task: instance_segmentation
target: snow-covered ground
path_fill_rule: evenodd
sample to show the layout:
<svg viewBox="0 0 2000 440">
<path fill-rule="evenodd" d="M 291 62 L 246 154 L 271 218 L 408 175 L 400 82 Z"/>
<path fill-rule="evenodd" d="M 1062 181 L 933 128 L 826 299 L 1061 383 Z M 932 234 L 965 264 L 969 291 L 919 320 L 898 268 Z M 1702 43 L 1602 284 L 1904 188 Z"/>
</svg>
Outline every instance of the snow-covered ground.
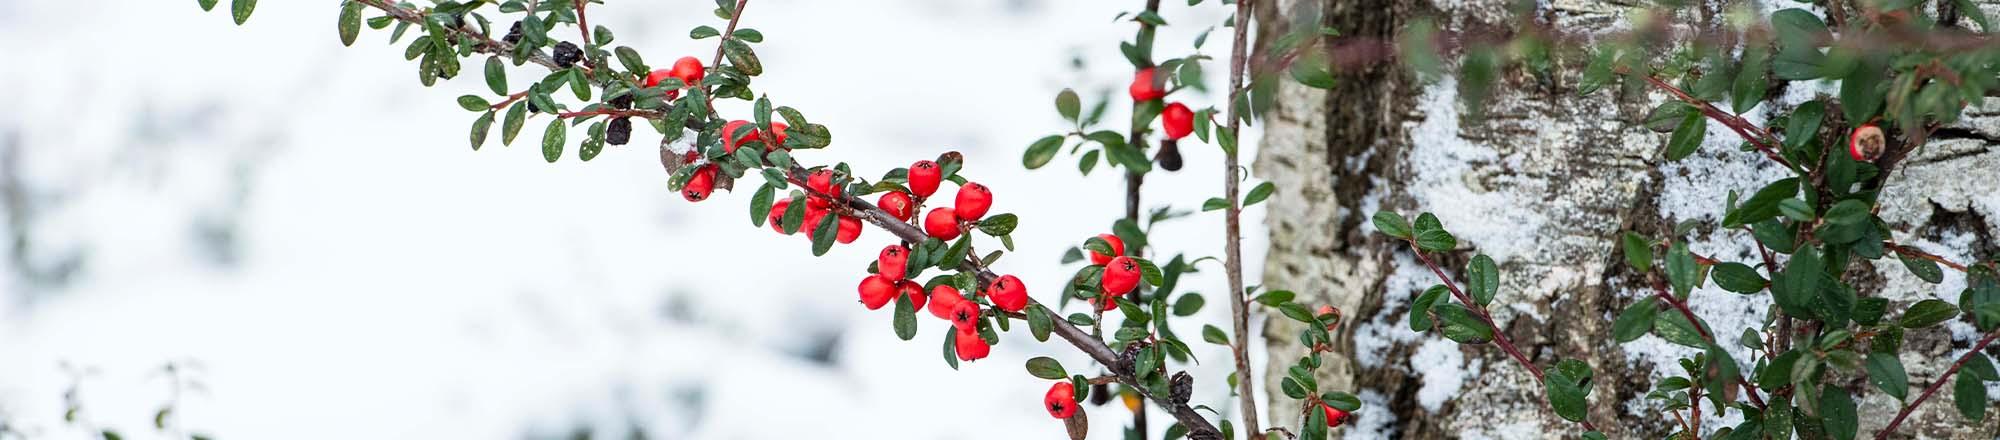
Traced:
<svg viewBox="0 0 2000 440">
<path fill-rule="evenodd" d="M 220 438 L 542 438 L 588 429 L 607 439 L 640 430 L 649 438 L 1056 438 L 1063 428 L 1038 408 L 1046 383 L 1023 373 L 1023 359 L 1053 355 L 1077 372 L 1087 361 L 1072 350 L 1009 334 L 991 357 L 953 372 L 940 360 L 941 321 L 924 319 L 916 341 L 896 340 L 887 314 L 856 306 L 854 286 L 888 235 L 876 230 L 822 258 L 811 258 L 804 241 L 753 228 L 746 222 L 747 189 L 691 206 L 667 190 L 648 132 L 590 162 L 542 163 L 533 121 L 515 147 L 466 148 L 466 127 L 475 117 L 452 102 L 460 94 L 490 94 L 474 72 L 425 90 L 384 31 L 365 30 L 353 49 L 335 39 L 335 2 L 265 1 L 245 27 L 187 1 L 79 0 L 56 2 L 0 0 L 0 126 L 0 187 L 8 188 L 0 227 L 9 242 L 0 276 L 0 421 L 35 438 L 80 438 L 87 432 L 62 422 L 69 364 L 94 371 L 81 382 L 82 419 L 136 438 L 153 438 L 152 417 L 171 387 L 156 371 L 168 361 L 198 366 L 199 390 L 183 395 L 174 425 Z M 757 0 L 746 11 L 745 25 L 766 33 L 759 90 L 834 130 L 834 149 L 798 155 L 815 164 L 845 159 L 868 176 L 952 149 L 971 159 L 966 174 L 996 189 L 995 211 L 1021 214 L 1018 250 L 997 266 L 1030 281 L 1032 294 L 1049 302 L 1069 270 L 1056 264 L 1064 249 L 1107 229 L 1122 210 L 1122 187 L 1113 171 L 1079 177 L 1068 158 L 1035 172 L 1021 170 L 1019 156 L 1029 142 L 1063 126 L 1049 102 L 1062 87 L 1120 95 L 1130 72 L 1115 48 L 1134 28 L 1111 17 L 1140 3 L 1045 0 Z M 709 0 L 620 1 L 593 8 L 590 17 L 655 62 L 713 51 L 713 41 L 687 40 L 689 27 L 714 23 Z M 1220 153 L 1213 147 L 1186 148 L 1189 169 L 1148 178 L 1145 197 L 1189 208 L 1220 192 Z M 1156 229 L 1157 252 L 1220 255 L 1221 215 L 1209 212 Z M 1192 9 L 1169 2 L 1158 54 L 1184 54 L 1196 34 L 1227 15 L 1216 1 Z M 1197 399 L 1223 408 L 1227 353 L 1197 341 Z M 1245 219 L 1248 274 L 1259 274 L 1265 245 L 1261 208 Z M 1093 438 L 1118 438 L 1126 411 L 1116 405 L 1092 409 Z M 1222 293 L 1219 269 L 1184 278 L 1183 289 Z M 1213 299 L 1198 320 L 1221 322 L 1227 308 Z M 516 85 L 541 76 L 524 67 L 511 72 Z M 1217 31 L 1207 50 L 1227 50 L 1227 32 Z"/>
</svg>

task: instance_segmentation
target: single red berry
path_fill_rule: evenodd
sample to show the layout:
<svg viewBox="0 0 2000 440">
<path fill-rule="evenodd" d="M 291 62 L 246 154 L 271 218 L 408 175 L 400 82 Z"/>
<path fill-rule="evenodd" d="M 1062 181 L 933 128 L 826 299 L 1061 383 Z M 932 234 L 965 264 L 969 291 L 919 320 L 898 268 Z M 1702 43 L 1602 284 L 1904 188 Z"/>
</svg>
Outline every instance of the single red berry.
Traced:
<svg viewBox="0 0 2000 440">
<path fill-rule="evenodd" d="M 1099 306 L 1096 310 L 1102 311 L 1107 310 L 1116 310 L 1118 306 L 1117 297 L 1111 296 L 1104 296 L 1096 298 L 1091 298 L 1087 300 L 1090 304 L 1097 305 Z M 1099 299 L 1103 300 L 1101 306 Z"/>
<path fill-rule="evenodd" d="M 1045 395 L 1044 402 L 1044 407 L 1052 417 L 1059 419 L 1066 419 L 1074 415 L 1077 409 L 1074 386 L 1070 381 L 1062 381 L 1052 385 Z"/>
<path fill-rule="evenodd" d="M 953 325 L 962 331 L 969 329 L 976 330 L 981 312 L 978 303 L 969 300 L 957 302 L 951 310 L 950 319 Z"/>
<path fill-rule="evenodd" d="M 835 173 L 832 169 L 821 168 L 810 173 L 808 178 L 807 187 L 816 193 L 822 193 L 834 197 L 839 197 L 842 193 L 842 188 L 834 182 Z M 832 204 L 828 198 L 812 195 L 809 199 L 810 207 L 825 208 Z"/>
<path fill-rule="evenodd" d="M 954 211 L 955 215 L 962 221 L 973 221 L 982 218 L 990 209 L 992 202 L 992 194 L 988 188 L 975 182 L 970 182 L 960 187 L 956 197 Z"/>
<path fill-rule="evenodd" d="M 781 234 L 786 234 L 781 223 L 784 212 L 790 207 L 791 199 L 788 198 L 777 201 L 772 206 L 767 216 L 767 222 L 772 229 Z"/>
<path fill-rule="evenodd" d="M 878 199 L 877 206 L 899 220 L 903 221 L 907 221 L 912 217 L 914 205 L 912 200 L 908 194 L 898 191 L 890 191 L 885 193 Z"/>
<path fill-rule="evenodd" d="M 952 320 L 952 312 L 958 303 L 967 301 L 957 289 L 949 285 L 941 284 L 931 289 L 928 311 L 938 318 L 948 320 Z"/>
<path fill-rule="evenodd" d="M 926 232 L 931 236 L 938 239 L 947 241 L 957 238 L 961 233 L 958 227 L 958 219 L 952 209 L 944 208 L 934 208 L 925 218 L 924 225 Z"/>
<path fill-rule="evenodd" d="M 987 295 L 996 308 L 1011 312 L 1021 312 L 1030 301 L 1024 285 L 1015 275 L 1003 275 L 992 282 L 987 289 Z"/>
<path fill-rule="evenodd" d="M 820 223 L 827 214 L 827 210 L 808 206 L 799 230 L 806 231 L 806 236 L 809 240 L 816 236 L 817 230 Z"/>
<path fill-rule="evenodd" d="M 648 73 L 648 74 L 643 83 L 644 88 L 650 88 L 657 87 L 662 80 L 671 77 L 671 71 L 668 69 L 659 69 Z"/>
<path fill-rule="evenodd" d="M 894 300 L 900 292 L 895 281 L 880 275 L 871 275 L 864 278 L 858 288 L 861 301 L 868 310 L 876 310 Z"/>
<path fill-rule="evenodd" d="M 1128 89 L 1133 101 L 1143 102 L 1158 99 L 1165 95 L 1162 85 L 1156 79 L 1154 68 L 1149 67 L 1137 70 L 1131 84 Z"/>
<path fill-rule="evenodd" d="M 1853 130 L 1850 137 L 1850 155 L 1855 161 L 1866 162 L 1872 161 L 1879 157 L 1886 150 L 1886 133 L 1875 124 L 1865 124 Z"/>
<path fill-rule="evenodd" d="M 1331 315 L 1331 317 L 1327 322 L 1327 329 L 1332 330 L 1337 327 L 1339 318 L 1338 310 L 1330 305 L 1322 305 L 1315 313 L 1316 316 L 1325 317 Z"/>
<path fill-rule="evenodd" d="M 690 202 L 698 202 L 706 199 L 713 189 L 716 170 L 713 165 L 706 165 L 696 171 L 683 187 L 683 197 Z"/>
<path fill-rule="evenodd" d="M 1089 255 L 1091 260 L 1094 265 L 1105 265 L 1115 257 L 1122 256 L 1125 252 L 1124 245 L 1119 237 L 1113 234 L 1099 234 L 1097 237 L 1108 243 L 1113 255 L 1106 255 L 1098 253 L 1095 251 L 1089 251 Z"/>
<path fill-rule="evenodd" d="M 913 194 L 922 197 L 927 197 L 933 194 L 940 185 L 942 169 L 937 163 L 927 160 L 922 160 L 915 163 L 908 168 L 908 178 L 909 188 Z"/>
<path fill-rule="evenodd" d="M 1120 256 L 1109 261 L 1101 276 L 1101 287 L 1104 294 L 1112 296 L 1118 296 L 1130 292 L 1136 288 L 1141 278 L 1141 272 L 1137 262 L 1130 257 Z"/>
<path fill-rule="evenodd" d="M 860 220 L 854 217 L 848 216 L 840 216 L 838 220 L 836 242 L 843 244 L 847 244 L 851 243 L 857 239 L 864 229 Z"/>
<path fill-rule="evenodd" d="M 775 121 L 770 123 L 771 131 L 771 139 L 767 140 L 766 150 L 771 151 L 782 148 L 787 138 L 786 131 L 789 127 L 784 123 Z"/>
<path fill-rule="evenodd" d="M 1346 411 L 1331 407 L 1330 405 L 1322 404 L 1323 409 L 1327 425 L 1331 428 L 1341 426 L 1350 414 Z"/>
<path fill-rule="evenodd" d="M 668 75 L 682 80 L 684 84 L 691 86 L 697 86 L 705 75 L 705 70 L 700 60 L 691 56 L 679 58 L 672 67 Z"/>
<path fill-rule="evenodd" d="M 921 285 L 907 279 L 897 282 L 898 291 L 900 296 L 906 296 L 910 298 L 913 306 L 912 311 L 924 311 L 928 297 L 923 291 Z"/>
<path fill-rule="evenodd" d="M 749 120 L 735 120 L 725 124 L 719 134 L 722 139 L 722 145 L 726 153 L 733 153 L 737 147 L 752 142 L 760 140 L 760 134 Z"/>
<path fill-rule="evenodd" d="M 972 361 L 986 358 L 990 352 L 990 345 L 983 340 L 976 329 L 970 330 L 960 328 L 956 330 L 955 346 L 958 357 L 963 361 Z"/>
<path fill-rule="evenodd" d="M 876 265 L 877 273 L 892 280 L 903 280 L 908 260 L 908 250 L 898 243 L 887 246 L 880 251 Z"/>
<path fill-rule="evenodd" d="M 1194 124 L 1194 113 L 1184 104 L 1177 102 L 1166 105 L 1161 114 L 1166 137 L 1170 140 L 1177 140 L 1183 138 L 1192 133 Z"/>
</svg>

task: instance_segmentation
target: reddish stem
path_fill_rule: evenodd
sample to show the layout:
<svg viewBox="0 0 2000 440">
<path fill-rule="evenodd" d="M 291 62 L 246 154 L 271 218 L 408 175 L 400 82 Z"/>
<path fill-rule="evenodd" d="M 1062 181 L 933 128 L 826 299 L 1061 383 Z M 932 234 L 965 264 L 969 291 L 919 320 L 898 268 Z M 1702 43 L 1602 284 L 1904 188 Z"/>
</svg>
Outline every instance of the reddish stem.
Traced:
<svg viewBox="0 0 2000 440">
<path fill-rule="evenodd" d="M 1876 440 L 1886 439 L 1915 408 L 1929 398 L 1966 363 L 1975 355 L 1980 353 L 1997 338 L 2000 338 L 2000 329 L 1997 329 L 1978 341 L 1915 399 L 1905 404 L 1887 426 L 1875 435 Z"/>
</svg>

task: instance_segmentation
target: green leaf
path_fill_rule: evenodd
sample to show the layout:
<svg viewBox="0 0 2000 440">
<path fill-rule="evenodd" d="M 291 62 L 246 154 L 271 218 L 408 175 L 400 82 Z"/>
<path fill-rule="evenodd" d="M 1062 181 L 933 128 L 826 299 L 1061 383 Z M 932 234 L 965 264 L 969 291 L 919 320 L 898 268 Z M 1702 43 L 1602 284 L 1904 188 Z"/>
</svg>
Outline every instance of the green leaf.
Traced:
<svg viewBox="0 0 2000 440">
<path fill-rule="evenodd" d="M 1054 380 L 1062 380 L 1067 378 L 1068 374 L 1057 360 L 1044 356 L 1029 359 L 1025 365 L 1026 369 L 1032 376 L 1043 379 Z"/>
<path fill-rule="evenodd" d="M 257 5 L 257 0 L 232 0 L 232 17 L 237 25 L 241 25 L 245 23 L 251 15 Z"/>
<path fill-rule="evenodd" d="M 955 342 L 958 331 L 954 328 L 949 326 L 945 328 L 946 336 L 943 341 L 943 356 L 948 365 L 954 370 L 958 370 L 958 361 L 955 348 L 956 342 Z"/>
<path fill-rule="evenodd" d="M 1375 212 L 1371 221 L 1378 231 L 1390 236 L 1401 239 L 1410 239 L 1413 233 L 1410 223 L 1403 217 L 1395 212 L 1384 210 Z"/>
<path fill-rule="evenodd" d="M 470 133 L 470 142 L 473 150 L 477 151 L 481 148 L 490 131 L 495 115 L 494 111 L 487 111 L 475 121 L 472 125 Z"/>
<path fill-rule="evenodd" d="M 762 35 L 760 31 L 753 29 L 746 28 L 742 29 L 738 29 L 732 34 L 734 38 L 751 43 L 761 43 L 764 39 L 763 33 Z"/>
<path fill-rule="evenodd" d="M 1577 85 L 1579 95 L 1589 95 L 1612 80 L 1615 51 L 1608 44 L 1600 48 L 1583 71 L 1581 80 Z"/>
<path fill-rule="evenodd" d="M 1723 223 L 1724 228 L 1734 228 L 1778 217 L 1780 201 L 1796 196 L 1799 192 L 1798 180 L 1794 178 L 1787 178 L 1775 182 L 1762 188 L 1742 204 L 1725 216 Z"/>
<path fill-rule="evenodd" d="M 1454 341 L 1464 344 L 1482 344 L 1492 340 L 1494 336 L 1494 329 L 1480 320 L 1467 308 L 1454 304 L 1443 304 L 1435 307 L 1442 322 L 1442 331 L 1445 337 Z"/>
<path fill-rule="evenodd" d="M 1670 247 L 1666 260 L 1667 274 L 1676 296 L 1683 299 L 1688 297 L 1697 280 L 1698 264 L 1687 247 L 1685 242 L 1676 242 Z"/>
<path fill-rule="evenodd" d="M 463 95 L 457 99 L 457 103 L 464 109 L 468 111 L 485 111 L 489 109 L 490 103 L 485 99 L 479 96 L 473 95 Z"/>
<path fill-rule="evenodd" d="M 1754 294 L 1763 290 L 1767 282 L 1755 269 L 1742 263 L 1727 262 L 1715 265 L 1712 270 L 1712 275 L 1718 286 L 1729 291 L 1744 294 Z"/>
<path fill-rule="evenodd" d="M 1291 319 L 1304 323 L 1311 324 L 1316 322 L 1316 318 L 1314 314 L 1301 305 L 1296 303 L 1285 302 L 1276 306 L 1280 311 L 1284 315 Z"/>
<path fill-rule="evenodd" d="M 1202 208 L 1203 212 L 1215 211 L 1229 208 L 1230 204 L 1227 199 L 1219 197 L 1213 197 L 1204 201 Z"/>
<path fill-rule="evenodd" d="M 1228 337 L 1224 331 L 1213 325 L 1204 325 L 1202 333 L 1204 341 L 1219 345 L 1230 345 Z"/>
<path fill-rule="evenodd" d="M 732 66 L 745 75 L 750 76 L 758 76 L 763 72 L 760 60 L 748 44 L 736 39 L 725 39 L 722 45 L 725 55 Z"/>
<path fill-rule="evenodd" d="M 218 0 L 197 0 L 199 4 L 204 11 L 211 11 L 216 4 L 217 4 Z"/>
<path fill-rule="evenodd" d="M 1355 396 L 1351 394 L 1337 391 L 1324 393 L 1321 397 L 1323 402 L 1337 409 L 1350 412 L 1360 409 L 1361 401 Z"/>
<path fill-rule="evenodd" d="M 762 227 L 767 220 L 774 201 L 776 188 L 767 183 L 759 188 L 754 194 L 750 202 L 750 216 L 753 226 Z"/>
<path fill-rule="evenodd" d="M 1263 182 L 1250 190 L 1245 197 L 1243 201 L 1243 206 L 1250 206 L 1261 202 L 1268 198 L 1275 190 L 1273 183 L 1269 182 Z"/>
<path fill-rule="evenodd" d="M 1026 311 L 1027 319 L 1031 333 L 1037 341 L 1043 342 L 1047 341 L 1053 329 L 1054 324 L 1052 316 L 1049 312 L 1038 304 L 1031 304 Z"/>
<path fill-rule="evenodd" d="M 1010 213 L 989 216 L 982 220 L 978 224 L 978 229 L 990 236 L 1003 236 L 1008 235 L 1016 229 L 1018 222 L 1018 217 Z"/>
<path fill-rule="evenodd" d="M 1696 151 L 1705 140 L 1706 126 L 1706 117 L 1699 112 L 1690 112 L 1683 116 L 1670 138 L 1666 148 L 1666 158 L 1670 161 L 1676 161 L 1686 158 Z"/>
<path fill-rule="evenodd" d="M 1205 300 L 1201 295 L 1190 293 L 1183 296 L 1173 304 L 1173 314 L 1176 316 L 1191 316 L 1198 312 L 1205 304 Z M 1173 267 L 1173 263 L 1169 263 L 1169 270 Z"/>
<path fill-rule="evenodd" d="M 1467 279 L 1465 283 L 1469 293 L 1478 305 L 1483 306 L 1490 304 L 1496 295 L 1499 287 L 1499 270 L 1495 262 L 1488 256 L 1484 254 L 1479 254 L 1474 257 L 1467 266 Z"/>
<path fill-rule="evenodd" d="M 526 118 L 526 105 L 518 102 L 510 106 L 502 125 L 502 139 L 503 145 L 510 145 L 524 126 Z"/>
<path fill-rule="evenodd" d="M 1641 273 L 1645 273 L 1651 270 L 1653 257 L 1652 248 L 1645 238 L 1633 232 L 1626 232 L 1622 238 L 1623 253 L 1627 262 L 1632 268 Z"/>
<path fill-rule="evenodd" d="M 1587 396 L 1589 392 L 1589 382 L 1593 373 L 1587 363 L 1573 359 L 1568 359 L 1560 362 L 1545 373 L 1544 383 L 1551 409 L 1559 416 L 1567 420 L 1579 422 L 1583 421 L 1587 415 Z"/>
<path fill-rule="evenodd" d="M 1614 321 L 1612 325 L 1614 340 L 1620 343 L 1630 342 L 1652 331 L 1658 310 L 1657 297 L 1647 296 L 1624 309 Z"/>
<path fill-rule="evenodd" d="M 1885 393 L 1898 399 L 1904 399 L 1907 395 L 1909 384 L 1909 378 L 1897 354 L 1877 352 L 1868 355 L 1865 365 L 1869 376 L 1870 382 Z"/>
<path fill-rule="evenodd" d="M 1741 114 L 1754 108 L 1761 102 L 1765 94 L 1769 90 L 1767 75 L 1769 52 L 1768 47 L 1760 44 L 1752 44 L 1745 48 L 1732 89 L 1731 104 L 1735 113 Z"/>
<path fill-rule="evenodd" d="M 1822 420 L 1822 424 L 1830 438 L 1841 440 L 1851 440 L 1855 438 L 1858 432 L 1858 425 L 1856 405 L 1846 389 L 1837 384 L 1829 383 L 1822 386 L 1818 405 L 1819 415 Z"/>
<path fill-rule="evenodd" d="M 1431 252 L 1441 252 L 1448 251 L 1456 247 L 1456 240 L 1451 234 L 1441 229 L 1433 229 L 1419 232 L 1416 238 L 1417 245 L 1420 249 Z"/>
<path fill-rule="evenodd" d="M 1941 282 L 1943 278 L 1943 274 L 1940 267 L 1936 262 L 1923 258 L 1907 256 L 1900 253 L 1896 255 L 1903 265 L 1914 275 L 1918 278 L 1924 281 L 1935 284 Z"/>
<path fill-rule="evenodd" d="M 1412 331 L 1423 332 L 1430 330 L 1434 325 L 1432 320 L 1431 313 L 1435 306 L 1449 291 L 1447 287 L 1440 284 L 1429 288 L 1416 298 L 1410 310 L 1409 320 Z"/>
<path fill-rule="evenodd" d="M 720 31 L 708 25 L 702 25 L 695 28 L 691 29 L 689 36 L 692 39 L 703 39 L 718 36 L 720 35 Z"/>
<path fill-rule="evenodd" d="M 1899 325 L 1905 328 L 1921 328 L 1937 324 L 1957 316 L 1959 310 L 1950 303 L 1936 299 L 1927 299 L 1912 305 L 1899 320 Z"/>
<path fill-rule="evenodd" d="M 1145 174 L 1150 172 L 1152 166 L 1149 158 L 1145 156 L 1144 152 L 1122 142 L 1114 144 L 1105 144 L 1104 149 L 1109 160 L 1113 163 L 1126 168 L 1129 174 Z"/>
<path fill-rule="evenodd" d="M 542 151 L 545 161 L 553 164 L 560 158 L 565 146 L 566 126 L 561 119 L 555 119 L 546 127 L 542 143 Z"/>
<path fill-rule="evenodd" d="M 905 341 L 912 340 L 916 336 L 917 326 L 914 303 L 910 296 L 898 294 L 893 320 L 893 328 L 898 338 Z"/>
<path fill-rule="evenodd" d="M 495 94 L 504 95 L 508 95 L 508 87 L 504 65 L 499 56 L 488 57 L 484 67 L 485 79 L 489 87 Z"/>
<path fill-rule="evenodd" d="M 838 234 L 838 215 L 824 215 L 817 226 L 812 231 L 812 251 L 814 256 L 824 255 L 832 246 Z M 964 260 L 962 251 L 958 260 L 951 260 L 955 262 Z"/>
<path fill-rule="evenodd" d="M 1685 346 L 1699 348 L 1705 348 L 1708 344 L 1697 328 L 1695 323 L 1689 321 L 1685 315 L 1676 312 L 1657 313 L 1653 327 L 1654 334 L 1669 342 Z"/>
<path fill-rule="evenodd" d="M 1030 145 L 1023 156 L 1023 166 L 1028 169 L 1037 169 L 1047 164 L 1059 151 L 1066 137 L 1059 135 L 1050 135 L 1039 139 Z"/>
<path fill-rule="evenodd" d="M 1988 399 L 1985 386 L 1981 381 L 1971 375 L 1961 374 L 1955 381 L 1953 390 L 1955 406 L 1968 421 L 1977 421 L 1983 419 L 1986 409 Z"/>
<path fill-rule="evenodd" d="M 338 34 L 343 46 L 352 46 L 360 29 L 363 4 L 355 1 L 346 1 L 342 6 L 338 21 Z M 207 6 L 213 6 L 213 0 L 203 0 Z"/>
<path fill-rule="evenodd" d="M 1055 105 L 1060 115 L 1066 120 L 1075 121 L 1078 119 L 1080 110 L 1080 99 L 1077 93 L 1071 89 L 1065 89 L 1056 96 Z"/>
</svg>

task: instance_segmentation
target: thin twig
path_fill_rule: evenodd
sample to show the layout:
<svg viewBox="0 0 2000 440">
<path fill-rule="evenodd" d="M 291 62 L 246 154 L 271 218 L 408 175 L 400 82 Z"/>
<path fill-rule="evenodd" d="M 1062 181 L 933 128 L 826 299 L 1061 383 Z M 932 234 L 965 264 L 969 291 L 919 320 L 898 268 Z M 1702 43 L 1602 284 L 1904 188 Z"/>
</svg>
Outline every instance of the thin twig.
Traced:
<svg viewBox="0 0 2000 440">
<path fill-rule="evenodd" d="M 1493 342 L 1530 373 L 1539 385 L 1545 382 L 1543 371 L 1516 348 L 1503 329 L 1499 328 L 1490 316 L 1485 307 L 1474 301 L 1459 288 L 1442 270 L 1436 263 L 1410 240 L 1411 249 L 1420 259 L 1445 285 L 1452 294 L 1471 311 L 1476 318 L 1493 330 L 1494 338 Z M 1578 421 L 1585 430 L 1596 431 L 1596 428 L 1589 420 Z"/>
<path fill-rule="evenodd" d="M 1890 423 L 1875 436 L 1876 440 L 1886 439 L 1905 419 L 1915 408 L 1929 398 L 1966 363 L 1974 356 L 1981 354 L 1983 350 L 1997 338 L 2000 338 L 2000 329 L 1996 329 L 1970 347 L 1970 349 L 1955 362 L 1917 397 L 1904 405 Z"/>
<path fill-rule="evenodd" d="M 1241 237 L 1241 208 L 1239 200 L 1241 173 L 1237 151 L 1225 148 L 1224 160 L 1225 198 L 1229 203 L 1225 211 L 1225 269 L 1229 287 L 1233 332 L 1236 337 L 1231 340 L 1238 386 L 1238 395 L 1246 433 L 1261 433 L 1253 383 L 1261 383 L 1252 375 L 1248 357 L 1249 323 L 1249 304 L 1245 298 L 1245 289 L 1242 272 Z M 1227 130 L 1233 134 L 1239 133 L 1240 123 L 1245 116 L 1238 114 L 1239 107 L 1235 104 L 1246 90 L 1245 78 L 1248 73 L 1248 30 L 1252 16 L 1252 0 L 1238 0 L 1234 20 L 1229 85 Z"/>
</svg>

